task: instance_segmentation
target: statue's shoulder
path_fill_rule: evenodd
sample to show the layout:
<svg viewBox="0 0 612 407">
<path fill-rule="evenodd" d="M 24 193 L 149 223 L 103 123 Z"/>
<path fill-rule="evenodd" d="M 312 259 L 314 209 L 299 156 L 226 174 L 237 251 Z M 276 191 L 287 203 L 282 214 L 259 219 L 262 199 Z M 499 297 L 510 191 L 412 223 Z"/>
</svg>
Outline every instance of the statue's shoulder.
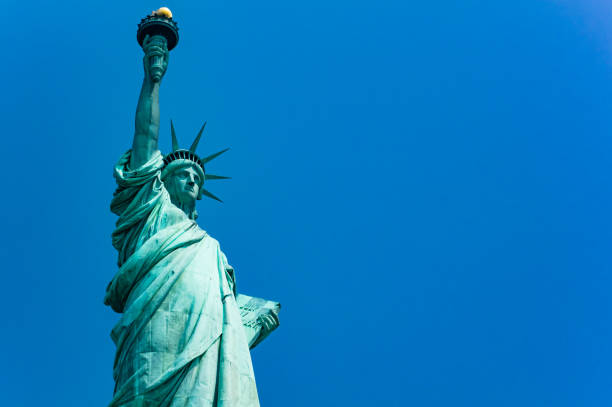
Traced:
<svg viewBox="0 0 612 407">
<path fill-rule="evenodd" d="M 214 238 L 205 230 L 195 221 L 194 222 L 196 226 L 197 226 L 198 230 L 205 234 L 204 239 L 206 239 L 207 244 L 217 246 L 215 247 L 219 247 L 219 242 Z"/>
<path fill-rule="evenodd" d="M 209 244 L 210 244 L 218 248 L 220 245 L 218 241 L 207 233 L 206 232 L 206 237 L 204 237 L 208 240 Z"/>
</svg>

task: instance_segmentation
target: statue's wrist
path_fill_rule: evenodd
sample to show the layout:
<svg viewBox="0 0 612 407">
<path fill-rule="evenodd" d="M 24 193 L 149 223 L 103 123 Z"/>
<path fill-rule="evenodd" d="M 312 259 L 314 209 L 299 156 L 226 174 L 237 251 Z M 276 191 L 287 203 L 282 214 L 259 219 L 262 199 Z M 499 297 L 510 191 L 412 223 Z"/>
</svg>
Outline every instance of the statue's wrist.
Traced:
<svg viewBox="0 0 612 407">
<path fill-rule="evenodd" d="M 162 77 L 157 81 L 156 81 L 149 75 L 145 75 L 145 77 L 143 81 L 143 87 L 146 91 L 151 92 L 159 88 L 161 81 Z"/>
</svg>

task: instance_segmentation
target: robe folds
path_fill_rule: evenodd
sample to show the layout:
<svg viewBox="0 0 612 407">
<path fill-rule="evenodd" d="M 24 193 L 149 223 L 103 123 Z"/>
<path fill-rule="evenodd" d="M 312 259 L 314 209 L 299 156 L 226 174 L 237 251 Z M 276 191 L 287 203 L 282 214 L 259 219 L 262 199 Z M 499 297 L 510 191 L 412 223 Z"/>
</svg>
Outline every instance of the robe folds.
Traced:
<svg viewBox="0 0 612 407">
<path fill-rule="evenodd" d="M 233 407 L 255 407 L 259 404 L 249 349 L 236 300 L 234 273 L 218 243 L 172 203 L 161 179 L 162 157 L 158 150 L 147 163 L 136 169 L 129 169 L 130 154 L 129 150 L 119 161 L 114 170 L 118 186 L 111 204 L 111 210 L 119 216 L 112 243 L 119 253 L 119 269 L 107 289 L 104 302 L 123 315 L 110 334 L 117 348 L 114 366 L 115 392 L 109 407 L 202 407 L 206 406 Z"/>
</svg>

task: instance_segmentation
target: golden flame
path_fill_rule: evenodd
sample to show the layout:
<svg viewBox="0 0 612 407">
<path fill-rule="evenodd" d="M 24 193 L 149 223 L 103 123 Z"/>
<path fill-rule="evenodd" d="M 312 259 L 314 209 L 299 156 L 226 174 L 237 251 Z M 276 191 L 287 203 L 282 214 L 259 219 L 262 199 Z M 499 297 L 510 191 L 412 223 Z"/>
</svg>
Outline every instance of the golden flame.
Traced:
<svg viewBox="0 0 612 407">
<path fill-rule="evenodd" d="M 167 18 L 172 18 L 172 13 L 169 8 L 165 7 L 162 7 L 157 10 L 152 12 L 152 15 L 155 15 Z"/>
</svg>

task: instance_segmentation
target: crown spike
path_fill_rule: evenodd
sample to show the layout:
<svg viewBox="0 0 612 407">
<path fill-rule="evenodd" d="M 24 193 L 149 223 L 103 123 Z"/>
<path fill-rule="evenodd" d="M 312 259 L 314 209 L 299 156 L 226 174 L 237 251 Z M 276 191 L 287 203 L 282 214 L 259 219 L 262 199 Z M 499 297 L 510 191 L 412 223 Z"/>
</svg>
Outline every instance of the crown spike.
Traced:
<svg viewBox="0 0 612 407">
<path fill-rule="evenodd" d="M 214 195 L 207 190 L 203 188 L 202 187 L 201 192 L 208 197 L 216 200 L 222 203 L 223 201 L 219 198 Z"/>
<path fill-rule="evenodd" d="M 212 160 L 230 149 L 231 148 L 227 148 L 225 149 L 213 154 L 206 157 L 201 160 L 203 164 L 204 164 Z"/>
<path fill-rule="evenodd" d="M 173 152 L 178 150 L 180 149 L 178 141 L 176 135 L 172 120 L 171 121 L 171 128 L 172 142 L 172 146 Z"/>
<path fill-rule="evenodd" d="M 202 134 L 207 123 L 208 122 L 204 122 L 204 123 L 196 137 L 196 138 L 189 149 L 192 153 L 195 153 L 195 151 L 200 140 Z"/>
<path fill-rule="evenodd" d="M 231 177 L 217 175 L 211 174 L 205 174 L 205 180 L 215 180 L 226 179 L 230 179 Z"/>
</svg>

